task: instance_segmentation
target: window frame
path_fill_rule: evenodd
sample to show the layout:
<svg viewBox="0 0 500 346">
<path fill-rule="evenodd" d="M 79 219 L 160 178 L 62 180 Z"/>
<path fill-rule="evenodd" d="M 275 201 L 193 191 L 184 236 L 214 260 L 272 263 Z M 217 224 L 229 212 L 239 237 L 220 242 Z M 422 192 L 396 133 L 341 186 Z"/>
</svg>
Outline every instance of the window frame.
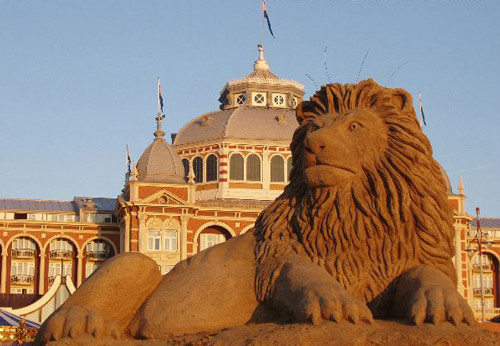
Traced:
<svg viewBox="0 0 500 346">
<path fill-rule="evenodd" d="M 256 153 L 249 153 L 245 158 L 244 163 L 245 161 L 245 176 L 244 174 L 245 181 L 250 182 L 262 182 L 263 175 L 262 168 L 262 158 Z M 248 168 L 249 162 L 249 158 L 253 157 L 253 156 L 257 157 L 259 165 L 259 171 L 258 169 L 259 175 L 259 179 L 257 180 L 252 180 L 248 178 L 249 166 Z"/>
<path fill-rule="evenodd" d="M 218 156 L 214 153 L 211 153 L 206 157 L 205 162 L 205 182 L 217 182 L 219 178 L 219 160 Z M 215 176 L 212 180 L 212 177 L 209 177 L 209 159 L 212 157 L 216 158 L 215 159 L 215 167 L 212 167 L 215 169 L 213 173 L 215 174 Z"/>
<path fill-rule="evenodd" d="M 232 181 L 245 181 L 246 172 L 246 168 L 245 157 L 239 152 L 233 152 L 229 157 L 229 180 Z M 241 179 L 236 179 L 231 176 L 233 171 L 233 168 L 231 164 L 233 156 L 237 156 L 241 157 L 242 166 L 241 169 Z"/>
<path fill-rule="evenodd" d="M 273 183 L 285 183 L 286 181 L 286 172 L 286 159 L 282 156 L 278 154 L 276 154 L 271 156 L 269 163 L 270 167 L 270 182 Z M 281 171 L 281 180 L 273 180 L 273 162 L 276 158 L 281 159 L 281 169 L 277 171 Z"/>
</svg>

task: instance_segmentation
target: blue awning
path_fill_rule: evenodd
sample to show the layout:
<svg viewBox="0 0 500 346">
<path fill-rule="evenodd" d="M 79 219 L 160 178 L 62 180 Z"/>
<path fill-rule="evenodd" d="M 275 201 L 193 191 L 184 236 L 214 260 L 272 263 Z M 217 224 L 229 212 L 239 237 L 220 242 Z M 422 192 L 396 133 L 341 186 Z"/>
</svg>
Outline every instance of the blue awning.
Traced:
<svg viewBox="0 0 500 346">
<path fill-rule="evenodd" d="M 0 310 L 0 326 L 8 326 L 17 327 L 19 324 L 20 319 L 24 319 L 26 327 L 33 327 L 38 328 L 42 325 L 41 324 L 16 315 L 1 309 Z"/>
</svg>

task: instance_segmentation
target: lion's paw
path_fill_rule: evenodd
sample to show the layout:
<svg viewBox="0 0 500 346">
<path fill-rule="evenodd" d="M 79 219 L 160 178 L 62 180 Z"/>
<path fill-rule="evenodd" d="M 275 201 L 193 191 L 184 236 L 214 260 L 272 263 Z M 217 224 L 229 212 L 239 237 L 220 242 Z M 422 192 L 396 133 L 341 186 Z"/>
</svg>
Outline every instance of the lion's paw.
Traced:
<svg viewBox="0 0 500 346">
<path fill-rule="evenodd" d="M 106 320 L 93 311 L 80 307 L 75 306 L 59 311 L 51 316 L 42 326 L 37 336 L 37 341 L 44 343 L 68 337 L 75 339 L 85 334 L 91 335 L 97 339 L 105 337 L 112 337 L 116 339 L 122 338 L 122 333 L 118 326 L 112 321 Z"/>
<path fill-rule="evenodd" d="M 464 299 L 457 291 L 437 285 L 419 289 L 410 303 L 408 311 L 410 321 L 417 325 L 426 322 L 431 322 L 435 324 L 448 321 L 455 325 L 463 322 L 469 325 L 475 324 L 474 316 L 472 310 Z"/>
<path fill-rule="evenodd" d="M 373 323 L 373 318 L 371 312 L 366 304 L 348 294 L 344 289 L 335 287 L 325 286 L 318 286 L 306 290 L 293 312 L 295 319 L 299 322 L 308 322 L 313 324 L 317 324 L 324 320 L 330 320 L 339 323 L 344 320 L 356 324 L 360 322 Z"/>
</svg>

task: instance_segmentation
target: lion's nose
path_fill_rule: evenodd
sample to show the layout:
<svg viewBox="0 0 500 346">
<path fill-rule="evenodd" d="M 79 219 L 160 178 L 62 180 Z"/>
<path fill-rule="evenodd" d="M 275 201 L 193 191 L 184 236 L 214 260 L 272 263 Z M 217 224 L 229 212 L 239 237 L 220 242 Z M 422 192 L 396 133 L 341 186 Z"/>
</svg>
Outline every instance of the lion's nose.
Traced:
<svg viewBox="0 0 500 346">
<path fill-rule="evenodd" d="M 310 152 L 316 154 L 320 153 L 321 151 L 325 149 L 326 145 L 322 137 L 324 136 L 313 135 L 315 134 L 311 134 L 307 136 L 304 145 L 305 143 L 305 149 Z"/>
</svg>

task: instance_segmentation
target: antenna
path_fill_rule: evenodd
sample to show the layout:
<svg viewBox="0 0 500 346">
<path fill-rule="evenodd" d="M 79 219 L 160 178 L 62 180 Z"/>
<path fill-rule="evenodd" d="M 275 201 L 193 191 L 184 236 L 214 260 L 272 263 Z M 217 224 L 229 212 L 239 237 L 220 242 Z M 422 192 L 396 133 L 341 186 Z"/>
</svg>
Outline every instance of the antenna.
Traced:
<svg viewBox="0 0 500 346">
<path fill-rule="evenodd" d="M 356 84 L 359 80 L 359 78 L 365 63 L 367 57 L 369 53 L 369 50 L 367 50 L 364 57 L 362 62 L 358 73 L 356 79 Z"/>
<path fill-rule="evenodd" d="M 328 70 L 327 61 L 327 52 L 328 46 L 325 46 L 324 53 L 324 66 L 327 78 L 328 78 L 329 83 L 331 83 L 331 81 Z"/>
<path fill-rule="evenodd" d="M 391 74 L 387 80 L 385 84 L 388 85 L 388 84 L 396 73 L 400 70 L 399 69 L 409 63 L 411 61 L 407 60 L 409 61 L 406 61 L 398 66 Z"/>
<path fill-rule="evenodd" d="M 315 86 L 318 91 L 319 89 L 319 88 L 315 81 L 309 74 L 305 73 L 306 76 L 312 81 Z"/>
</svg>

